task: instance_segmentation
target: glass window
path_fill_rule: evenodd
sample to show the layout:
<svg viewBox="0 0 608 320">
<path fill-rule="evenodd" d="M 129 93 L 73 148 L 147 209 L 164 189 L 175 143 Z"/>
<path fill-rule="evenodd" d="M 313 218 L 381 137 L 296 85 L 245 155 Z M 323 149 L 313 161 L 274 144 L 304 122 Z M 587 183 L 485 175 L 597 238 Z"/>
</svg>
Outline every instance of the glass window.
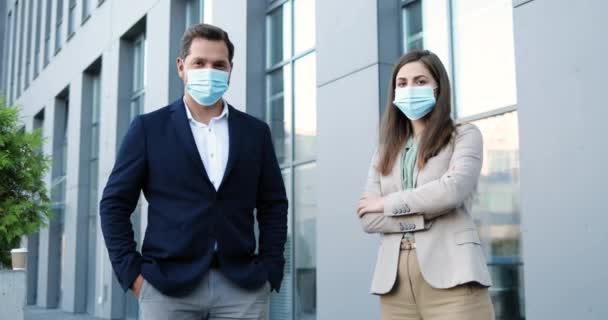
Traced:
<svg viewBox="0 0 608 320">
<path fill-rule="evenodd" d="M 313 52 L 295 61 L 294 93 L 295 111 L 295 161 L 304 161 L 314 159 L 316 152 L 316 54 Z"/>
<path fill-rule="evenodd" d="M 63 41 L 62 25 L 63 21 L 63 0 L 57 0 L 56 9 L 56 17 L 55 38 L 55 53 L 60 52 Z"/>
<path fill-rule="evenodd" d="M 36 12 L 36 22 L 35 43 L 34 66 L 34 78 L 36 78 L 39 73 L 40 65 L 40 48 L 41 44 L 42 22 L 42 8 L 43 2 L 42 0 L 38 0 L 36 7 L 37 7 Z"/>
<path fill-rule="evenodd" d="M 186 16 L 185 25 L 186 29 L 192 25 L 200 23 L 203 21 L 203 0 L 186 0 L 186 11 L 185 18 Z"/>
<path fill-rule="evenodd" d="M 99 75 L 95 75 L 90 78 L 91 82 L 91 99 L 90 104 L 91 108 L 90 129 L 90 144 L 89 167 L 89 184 L 90 182 L 89 195 L 88 226 L 88 262 L 87 266 L 88 270 L 87 274 L 87 313 L 93 314 L 95 303 L 95 275 L 97 251 L 97 223 L 98 209 L 99 155 L 99 127 L 101 99 L 101 80 Z"/>
<path fill-rule="evenodd" d="M 95 7 L 96 3 L 96 0 L 83 0 L 82 3 L 82 19 L 83 23 L 91 16 L 92 12 Z"/>
<path fill-rule="evenodd" d="M 314 48 L 315 44 L 315 1 L 307 0 L 294 0 L 294 42 L 295 50 L 294 54 L 297 55 L 303 52 Z"/>
<path fill-rule="evenodd" d="M 268 98 L 268 121 L 271 129 L 273 141 L 278 160 L 282 164 L 291 160 L 292 140 L 292 116 L 291 107 L 292 103 L 291 84 L 291 66 L 285 66 L 271 72 L 267 78 Z"/>
<path fill-rule="evenodd" d="M 130 120 L 133 120 L 135 117 L 143 112 L 144 95 L 145 85 L 145 77 L 146 73 L 145 69 L 146 59 L 146 45 L 145 36 L 143 34 L 134 40 L 133 47 L 133 72 L 132 91 L 129 115 Z"/>
<path fill-rule="evenodd" d="M 280 295 L 272 295 L 270 319 L 288 320 L 293 319 L 316 319 L 316 232 L 315 225 L 316 217 L 315 150 L 316 128 L 316 55 L 314 51 L 315 41 L 315 2 L 311 0 L 294 0 L 285 2 L 275 1 L 269 2 L 270 7 L 267 15 L 266 24 L 267 71 L 266 76 L 267 100 L 266 118 L 271 130 L 276 154 L 286 177 L 287 190 L 290 200 L 290 215 L 289 228 L 285 252 L 286 262 L 286 273 Z M 293 183 L 295 190 L 290 190 Z"/>
<path fill-rule="evenodd" d="M 293 274 L 293 222 L 293 213 L 290 207 L 288 215 L 288 223 L 287 240 L 285 246 L 285 261 L 283 282 L 279 294 L 273 291 L 271 295 L 270 306 L 270 319 L 275 320 L 293 320 L 293 283 L 294 279 Z M 292 201 L 292 169 L 285 169 L 283 172 L 283 178 L 289 202 L 290 204 Z"/>
<path fill-rule="evenodd" d="M 16 28 L 16 20 L 12 11 L 8 15 L 7 27 L 8 31 L 7 43 L 9 44 L 9 51 L 8 60 L 5 67 L 9 68 L 7 83 L 7 100 L 10 105 L 13 101 L 14 77 L 14 70 L 15 48 L 15 40 L 16 36 L 15 32 Z"/>
<path fill-rule="evenodd" d="M 296 292 L 296 319 L 316 319 L 316 219 L 318 210 L 316 192 L 316 163 L 299 166 L 295 168 L 294 189 L 295 239 L 296 254 L 295 258 Z"/>
<path fill-rule="evenodd" d="M 402 18 L 403 20 L 403 33 L 404 37 L 403 46 L 404 46 L 403 51 L 406 52 L 417 49 L 421 49 L 424 47 L 423 40 L 423 25 L 422 2 L 421 0 L 407 1 L 403 8 Z"/>
<path fill-rule="evenodd" d="M 468 0 L 466 1 L 452 1 L 455 79 L 454 77 L 456 110 L 457 117 L 464 117 L 516 104 L 515 67 L 515 62 L 513 40 L 513 31 L 512 0 Z"/>
<path fill-rule="evenodd" d="M 24 75 L 24 82 L 25 80 L 24 89 L 29 87 L 32 53 L 31 46 L 33 31 L 32 26 L 33 28 L 34 10 L 34 1 L 30 1 L 28 4 L 27 25 L 27 33 L 25 54 L 26 58 L 26 63 Z"/>
<path fill-rule="evenodd" d="M 70 0 L 69 2 L 68 23 L 68 38 L 69 38 L 75 33 L 75 29 L 76 9 L 76 0 Z"/>
<path fill-rule="evenodd" d="M 523 290 L 520 218 L 519 177 L 520 168 L 519 163 L 519 146 L 517 112 L 512 112 L 506 114 L 481 120 L 475 122 L 482 132 L 484 140 L 484 161 L 479 182 L 477 200 L 473 206 L 472 214 L 479 227 L 480 233 L 486 254 L 494 285 L 490 290 L 498 318 L 503 319 L 523 319 L 524 314 L 523 305 Z"/>
<path fill-rule="evenodd" d="M 267 17 L 267 50 L 268 54 L 267 59 L 267 65 L 272 66 L 290 58 L 291 54 L 292 41 L 291 40 L 292 35 L 291 22 L 291 2 L 286 2 L 285 4 L 272 11 Z"/>
<path fill-rule="evenodd" d="M 45 8 L 46 12 L 45 19 L 45 29 L 44 52 L 44 67 L 46 67 L 50 61 L 51 55 L 51 26 L 52 4 L 52 0 L 47 0 Z"/>
<path fill-rule="evenodd" d="M 64 231 L 65 213 L 66 181 L 67 168 L 68 130 L 69 100 L 65 99 L 59 98 L 56 99 L 54 128 L 53 165 L 51 188 L 51 198 L 54 217 L 57 228 L 54 233 L 59 245 L 55 252 L 57 257 L 53 256 L 52 259 L 58 259 L 59 263 L 57 273 L 59 279 L 65 269 L 65 235 Z M 60 305 L 64 289 L 63 282 L 59 281 L 60 285 L 58 293 L 58 304 Z"/>
<path fill-rule="evenodd" d="M 25 31 L 24 33 L 26 16 L 25 7 L 26 2 L 21 2 L 21 6 L 19 8 L 19 40 L 18 54 L 17 77 L 17 82 L 16 86 L 17 88 L 17 92 L 16 97 L 20 97 L 22 90 L 22 71 L 23 73 L 22 65 L 24 53 Z"/>
</svg>

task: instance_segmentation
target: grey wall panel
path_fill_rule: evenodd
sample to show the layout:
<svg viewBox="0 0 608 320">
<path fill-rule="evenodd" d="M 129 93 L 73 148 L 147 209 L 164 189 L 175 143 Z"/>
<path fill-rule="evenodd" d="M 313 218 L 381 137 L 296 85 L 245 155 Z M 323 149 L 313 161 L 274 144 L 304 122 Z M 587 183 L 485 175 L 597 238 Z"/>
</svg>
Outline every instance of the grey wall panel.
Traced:
<svg viewBox="0 0 608 320">
<path fill-rule="evenodd" d="M 608 56 L 608 42 L 599 40 L 599 30 L 608 30 L 608 2 L 601 0 L 587 0 L 574 2 L 565 0 L 537 0 L 514 9 L 514 17 L 520 136 L 523 249 L 527 319 L 608 319 L 605 287 L 608 282 L 608 257 L 604 254 L 608 236 L 608 204 L 604 200 L 608 194 L 605 183 L 608 179 L 608 172 L 605 168 L 608 148 L 605 131 L 608 109 L 604 95 L 608 66 L 602 58 Z"/>
</svg>

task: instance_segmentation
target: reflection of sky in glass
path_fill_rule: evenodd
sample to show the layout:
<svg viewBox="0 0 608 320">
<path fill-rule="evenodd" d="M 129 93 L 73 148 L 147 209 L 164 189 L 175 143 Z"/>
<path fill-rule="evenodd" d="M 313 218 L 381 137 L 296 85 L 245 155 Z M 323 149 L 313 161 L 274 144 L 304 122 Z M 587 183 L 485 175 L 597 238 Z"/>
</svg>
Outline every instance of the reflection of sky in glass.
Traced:
<svg viewBox="0 0 608 320">
<path fill-rule="evenodd" d="M 294 42 L 295 52 L 296 55 L 306 50 L 313 48 L 315 44 L 315 5 L 316 1 L 306 0 L 294 0 L 294 21 L 295 28 L 294 32 L 295 36 Z"/>
<path fill-rule="evenodd" d="M 313 52 L 300 59 L 295 62 L 295 81 L 294 85 L 295 113 L 296 155 L 296 159 L 310 158 L 314 158 L 315 154 L 316 118 L 316 54 Z"/>
<path fill-rule="evenodd" d="M 451 77 L 449 44 L 448 3 L 444 0 L 422 0 L 423 10 L 423 30 L 424 48 L 432 51 L 441 59 Z"/>
<path fill-rule="evenodd" d="M 456 102 L 458 116 L 462 117 L 516 104 L 515 69 L 513 38 L 512 0 L 467 0 L 465 1 L 453 1 L 454 49 L 456 72 L 455 86 L 457 91 Z"/>
<path fill-rule="evenodd" d="M 301 135 L 316 135 L 316 57 L 315 53 L 312 53 L 295 62 L 295 73 L 296 77 L 295 82 L 295 89 L 296 129 L 296 134 Z"/>
</svg>

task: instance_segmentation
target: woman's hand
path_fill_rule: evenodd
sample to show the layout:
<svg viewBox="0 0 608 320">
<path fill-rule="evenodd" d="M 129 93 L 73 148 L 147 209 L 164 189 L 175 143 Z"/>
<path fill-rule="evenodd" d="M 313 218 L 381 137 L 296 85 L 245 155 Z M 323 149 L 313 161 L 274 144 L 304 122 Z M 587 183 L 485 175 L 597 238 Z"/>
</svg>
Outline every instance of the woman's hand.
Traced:
<svg viewBox="0 0 608 320">
<path fill-rule="evenodd" d="M 384 197 L 379 196 L 367 193 L 364 193 L 359 202 L 357 212 L 358 216 L 361 217 L 368 213 L 380 213 L 384 212 Z"/>
</svg>

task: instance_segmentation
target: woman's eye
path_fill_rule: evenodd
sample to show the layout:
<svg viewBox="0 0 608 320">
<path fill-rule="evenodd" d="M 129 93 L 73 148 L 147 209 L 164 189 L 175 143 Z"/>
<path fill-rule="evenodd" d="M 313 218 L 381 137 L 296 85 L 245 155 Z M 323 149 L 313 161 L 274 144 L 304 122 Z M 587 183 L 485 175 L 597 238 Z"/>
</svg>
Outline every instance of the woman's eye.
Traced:
<svg viewBox="0 0 608 320">
<path fill-rule="evenodd" d="M 404 83 L 399 83 L 396 85 L 400 88 L 402 88 L 406 86 L 406 84 Z"/>
</svg>

